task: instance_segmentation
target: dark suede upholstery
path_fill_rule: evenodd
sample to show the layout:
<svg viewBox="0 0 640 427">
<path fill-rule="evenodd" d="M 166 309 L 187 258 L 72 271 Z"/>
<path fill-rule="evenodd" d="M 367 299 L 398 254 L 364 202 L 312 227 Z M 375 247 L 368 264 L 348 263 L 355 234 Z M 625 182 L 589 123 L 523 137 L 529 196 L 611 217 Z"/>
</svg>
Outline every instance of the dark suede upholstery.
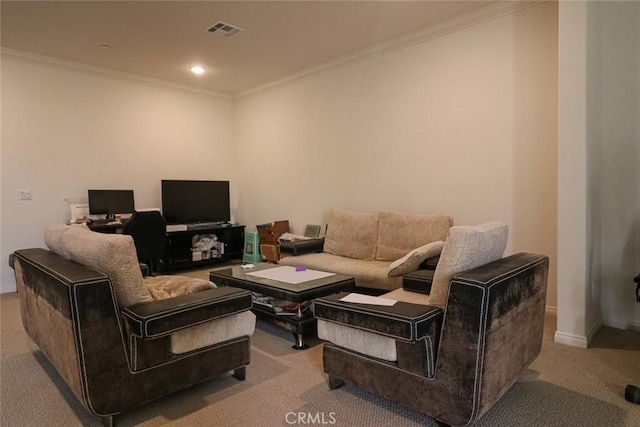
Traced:
<svg viewBox="0 0 640 427">
<path fill-rule="evenodd" d="M 398 339 L 413 341 L 423 339 L 435 330 L 439 331 L 442 320 L 442 310 L 436 307 L 400 302 L 392 306 L 377 306 L 339 301 L 349 293 L 344 292 L 316 300 L 314 307 L 314 313 L 317 318 L 346 325 Z"/>
<path fill-rule="evenodd" d="M 430 293 L 433 281 L 434 270 L 422 269 L 403 275 L 402 280 L 402 286 L 404 290 L 426 294 Z"/>
<path fill-rule="evenodd" d="M 126 410 L 233 370 L 238 378 L 243 378 L 245 366 L 250 363 L 250 338 L 245 336 L 183 354 L 173 355 L 169 353 L 168 335 L 150 339 L 143 339 L 132 334 L 131 324 L 123 321 L 109 277 L 43 249 L 17 250 L 12 257 L 20 301 L 22 319 L 25 329 L 69 386 L 81 403 L 91 412 L 102 417 L 111 417 Z M 205 311 L 221 315 L 225 310 L 238 311 L 249 308 L 246 291 L 225 288 L 203 292 L 203 302 L 197 303 L 197 293 L 184 298 L 175 298 L 177 306 L 171 307 L 169 300 L 149 303 L 152 308 L 148 310 L 140 306 L 132 307 L 126 316 L 136 313 L 143 325 L 162 312 L 175 317 L 180 329 L 185 326 L 192 310 L 192 321 L 201 322 Z M 166 324 L 158 323 L 149 328 L 156 334 L 174 329 Z M 232 307 L 212 309 L 216 305 Z M 144 329 L 137 326 L 136 333 Z"/>
<path fill-rule="evenodd" d="M 433 376 L 428 375 L 428 362 L 424 368 L 427 374 L 418 374 L 422 357 L 429 355 L 416 341 L 397 345 L 398 363 L 379 360 L 327 342 L 324 346 L 323 360 L 325 372 L 329 374 L 332 388 L 341 381 L 348 381 L 391 400 L 404 404 L 447 424 L 460 426 L 471 424 L 485 413 L 513 384 L 521 373 L 533 362 L 540 352 L 542 340 L 548 268 L 549 259 L 545 256 L 519 253 L 457 275 L 452 279 L 443 321 L 439 345 L 436 350 L 435 371 Z M 353 315 L 335 314 L 343 319 L 356 319 L 361 310 L 358 306 Z M 416 352 L 415 358 L 407 355 L 412 351 Z"/>
<path fill-rule="evenodd" d="M 428 270 L 435 270 L 435 269 L 440 258 L 440 255 L 436 255 L 438 256 L 431 257 L 422 262 L 419 268 L 421 269 Z"/>
<path fill-rule="evenodd" d="M 315 253 L 323 251 L 324 243 L 324 237 L 320 238 L 316 238 L 301 240 L 290 242 L 279 242 L 279 249 L 281 254 L 293 255 L 294 256 L 302 255 L 308 253 Z"/>
<path fill-rule="evenodd" d="M 131 330 L 136 336 L 144 338 L 156 337 L 218 318 L 248 310 L 252 307 L 251 292 L 231 287 L 224 287 L 147 303 L 143 303 L 121 309 L 123 314 L 130 324 Z"/>
</svg>

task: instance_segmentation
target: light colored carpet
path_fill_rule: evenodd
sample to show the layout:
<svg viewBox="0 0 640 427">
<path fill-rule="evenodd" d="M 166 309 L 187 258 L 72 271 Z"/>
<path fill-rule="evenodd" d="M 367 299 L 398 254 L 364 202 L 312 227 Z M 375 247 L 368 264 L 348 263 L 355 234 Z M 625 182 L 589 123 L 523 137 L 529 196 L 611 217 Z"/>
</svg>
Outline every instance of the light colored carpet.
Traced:
<svg viewBox="0 0 640 427">
<path fill-rule="evenodd" d="M 273 426 L 307 425 L 364 426 L 437 426 L 430 418 L 348 384 L 336 390 L 328 390 L 322 366 L 322 343 L 316 339 L 310 339 L 311 348 L 301 351 L 292 350 L 293 336 L 273 326 L 259 321 L 252 343 L 252 360 L 247 369 L 247 380 L 239 381 L 229 375 L 223 375 L 213 380 L 143 406 L 117 417 L 115 422 L 120 426 Z M 627 383 L 640 384 L 640 334 L 603 327 L 590 349 L 578 349 L 553 343 L 552 338 L 555 328 L 555 316 L 548 313 L 542 354 L 509 391 L 475 426 L 640 426 L 640 406 L 626 402 L 622 396 Z M 85 411 L 44 357 L 26 335 L 21 325 L 17 294 L 3 294 L 0 298 L 0 363 L 0 426 L 100 426 L 101 420 Z M 208 269 L 185 273 L 195 277 L 208 278 Z"/>
</svg>

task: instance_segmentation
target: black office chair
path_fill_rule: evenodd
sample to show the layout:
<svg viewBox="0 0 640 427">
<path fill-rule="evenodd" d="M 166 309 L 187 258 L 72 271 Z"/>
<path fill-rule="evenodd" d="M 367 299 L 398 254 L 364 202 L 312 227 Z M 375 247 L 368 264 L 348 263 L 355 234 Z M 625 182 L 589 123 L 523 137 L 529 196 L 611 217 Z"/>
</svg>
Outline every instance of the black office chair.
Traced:
<svg viewBox="0 0 640 427">
<path fill-rule="evenodd" d="M 139 212 L 137 211 L 132 214 L 131 218 L 124 223 L 122 229 L 123 234 L 131 235 L 134 241 L 138 258 L 139 261 L 148 265 L 150 274 L 155 274 L 157 270 L 157 264 L 159 260 L 163 255 L 166 241 L 166 222 L 160 211 L 145 211 Z"/>
</svg>

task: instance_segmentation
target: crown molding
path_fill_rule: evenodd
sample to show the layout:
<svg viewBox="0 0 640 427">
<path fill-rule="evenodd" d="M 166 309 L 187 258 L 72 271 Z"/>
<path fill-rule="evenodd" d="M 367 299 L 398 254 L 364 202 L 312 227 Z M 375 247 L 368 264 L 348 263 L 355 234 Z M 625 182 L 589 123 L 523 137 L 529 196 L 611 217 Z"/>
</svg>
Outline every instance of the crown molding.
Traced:
<svg viewBox="0 0 640 427">
<path fill-rule="evenodd" d="M 460 15 L 437 24 L 413 32 L 384 43 L 379 44 L 322 64 L 297 72 L 285 77 L 230 95 L 186 85 L 174 83 L 167 81 L 76 62 L 7 48 L 0 48 L 0 59 L 50 67 L 62 70 L 94 75 L 159 88 L 200 94 L 219 98 L 240 100 L 258 95 L 309 79 L 318 75 L 349 66 L 419 44 L 432 39 L 454 32 L 543 3 L 554 0 L 528 0 L 524 1 L 497 1 L 490 5 L 471 12 Z"/>
<path fill-rule="evenodd" d="M 10 60 L 35 65 L 45 66 L 56 69 L 92 75 L 96 75 L 117 80 L 129 82 L 157 88 L 174 90 L 182 92 L 196 93 L 208 96 L 228 99 L 232 99 L 233 96 L 203 89 L 186 85 L 183 85 L 130 73 L 123 72 L 110 69 L 42 55 L 30 53 L 18 50 L 6 48 L 0 48 L 0 58 L 3 60 Z"/>
<path fill-rule="evenodd" d="M 240 99 L 252 97 L 292 84 L 302 81 L 327 72 L 346 67 L 380 56 L 395 52 L 402 49 L 413 46 L 438 37 L 480 24 L 484 22 L 553 0 L 532 0 L 530 1 L 498 1 L 483 8 L 454 17 L 434 25 L 421 29 L 380 44 L 367 48 L 301 71 L 277 80 L 236 93 L 235 98 Z"/>
</svg>

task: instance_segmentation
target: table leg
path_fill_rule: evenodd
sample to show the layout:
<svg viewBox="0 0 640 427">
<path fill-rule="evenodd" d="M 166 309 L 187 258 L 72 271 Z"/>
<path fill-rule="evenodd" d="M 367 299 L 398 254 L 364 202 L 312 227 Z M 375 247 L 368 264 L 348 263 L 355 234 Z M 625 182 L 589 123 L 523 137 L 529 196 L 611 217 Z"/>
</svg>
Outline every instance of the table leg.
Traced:
<svg viewBox="0 0 640 427">
<path fill-rule="evenodd" d="M 303 342 L 303 336 L 301 333 L 297 332 L 294 335 L 296 343 L 292 346 L 293 349 L 300 350 L 308 348 L 308 345 Z M 297 316 L 298 320 L 302 319 L 302 310 L 301 305 L 299 302 L 297 305 L 297 313 L 296 318 Z"/>
<path fill-rule="evenodd" d="M 303 338 L 302 334 L 296 332 L 295 337 L 296 343 L 291 347 L 297 350 L 300 350 L 309 348 L 308 345 L 303 342 Z"/>
</svg>

